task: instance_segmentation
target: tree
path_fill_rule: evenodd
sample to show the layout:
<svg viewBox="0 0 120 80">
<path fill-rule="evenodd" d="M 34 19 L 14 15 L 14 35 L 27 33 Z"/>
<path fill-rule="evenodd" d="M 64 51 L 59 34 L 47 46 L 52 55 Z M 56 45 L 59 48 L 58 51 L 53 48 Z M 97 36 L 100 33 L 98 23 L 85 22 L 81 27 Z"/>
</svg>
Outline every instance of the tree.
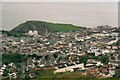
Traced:
<svg viewBox="0 0 120 80">
<path fill-rule="evenodd" d="M 120 78 L 120 63 L 115 69 L 115 73 L 114 77 L 119 78 Z"/>
<path fill-rule="evenodd" d="M 58 56 L 58 54 L 56 53 L 52 55 L 55 57 L 53 58 L 57 58 Z"/>
<path fill-rule="evenodd" d="M 108 64 L 109 60 L 109 57 L 106 55 L 102 55 L 98 57 L 98 61 L 99 60 L 104 64 Z"/>
<path fill-rule="evenodd" d="M 88 59 L 87 56 L 83 56 L 85 57 L 81 57 L 79 61 L 81 62 L 79 63 L 83 63 L 86 64 Z"/>
<path fill-rule="evenodd" d="M 46 55 L 45 58 L 45 60 L 48 60 L 49 55 Z"/>
<path fill-rule="evenodd" d="M 8 77 L 9 70 L 7 69 L 5 69 L 3 73 L 3 76 Z"/>
<path fill-rule="evenodd" d="M 3 64 L 10 64 L 8 63 L 12 62 L 19 65 L 21 62 L 27 60 L 26 58 L 28 57 L 25 55 L 24 55 L 17 53 L 12 53 L 14 54 L 10 53 L 12 54 L 2 54 L 2 60 Z"/>
</svg>

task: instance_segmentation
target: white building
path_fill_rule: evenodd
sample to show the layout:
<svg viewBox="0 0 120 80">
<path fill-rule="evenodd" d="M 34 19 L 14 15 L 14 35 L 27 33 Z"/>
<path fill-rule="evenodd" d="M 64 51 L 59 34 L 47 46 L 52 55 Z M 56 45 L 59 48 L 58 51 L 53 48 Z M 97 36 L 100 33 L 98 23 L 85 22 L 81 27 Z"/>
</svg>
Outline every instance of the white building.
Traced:
<svg viewBox="0 0 120 80">
<path fill-rule="evenodd" d="M 77 64 L 76 66 L 76 64 L 72 66 L 68 66 L 64 68 L 60 68 L 59 70 L 59 68 L 55 71 L 54 72 L 54 73 L 65 72 L 69 71 L 72 72 L 74 71 L 74 68 L 85 69 L 84 66 L 83 62 L 82 64 Z"/>
<path fill-rule="evenodd" d="M 28 33 L 28 35 L 33 35 L 33 31 L 31 29 Z"/>
<path fill-rule="evenodd" d="M 35 34 L 33 35 L 38 35 L 38 31 L 35 30 L 33 33 Z"/>
<path fill-rule="evenodd" d="M 35 31 L 29 30 L 28 35 L 33 36 L 34 35 L 38 35 L 38 31 L 34 30 Z"/>
</svg>

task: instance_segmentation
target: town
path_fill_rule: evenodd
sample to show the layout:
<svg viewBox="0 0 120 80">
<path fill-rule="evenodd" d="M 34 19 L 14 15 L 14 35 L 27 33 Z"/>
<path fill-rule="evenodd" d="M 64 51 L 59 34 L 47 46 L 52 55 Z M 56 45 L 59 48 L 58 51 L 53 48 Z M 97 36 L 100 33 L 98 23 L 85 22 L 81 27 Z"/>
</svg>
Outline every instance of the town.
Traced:
<svg viewBox="0 0 120 80">
<path fill-rule="evenodd" d="M 112 77 L 119 78 L 120 76 L 120 53 L 119 28 L 115 27 L 115 28 L 110 27 L 112 26 L 105 25 L 103 26 L 99 26 L 95 28 L 89 28 L 85 30 L 81 31 L 58 32 L 52 33 L 47 30 L 46 30 L 45 34 L 39 34 L 37 30 L 31 30 L 30 29 L 28 33 L 24 33 L 28 36 L 19 37 L 9 36 L 5 35 L 7 34 L 2 34 L 0 35 L 2 39 L 1 44 L 2 42 L 2 49 L 1 51 L 3 56 L 2 59 L 3 63 L 0 69 L 0 73 L 2 76 L 2 78 L 16 78 L 14 79 L 21 78 L 33 78 L 37 77 L 38 72 L 42 70 L 48 71 L 49 70 L 53 70 L 54 74 L 62 73 L 67 72 L 79 72 L 84 76 L 90 76 L 93 78 L 107 78 Z M 15 61 L 11 56 L 13 55 L 17 55 L 17 57 Z M 8 60 L 6 59 L 11 58 Z"/>
</svg>

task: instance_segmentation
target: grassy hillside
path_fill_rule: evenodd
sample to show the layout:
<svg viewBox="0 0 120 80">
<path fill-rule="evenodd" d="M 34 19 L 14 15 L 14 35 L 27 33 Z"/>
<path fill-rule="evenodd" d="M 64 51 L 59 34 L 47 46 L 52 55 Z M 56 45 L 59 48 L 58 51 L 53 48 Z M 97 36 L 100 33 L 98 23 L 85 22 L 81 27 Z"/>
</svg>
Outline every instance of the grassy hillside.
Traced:
<svg viewBox="0 0 120 80">
<path fill-rule="evenodd" d="M 46 70 L 41 70 L 37 76 L 36 78 L 32 79 L 33 80 L 120 80 L 119 78 L 98 78 L 100 79 L 96 78 L 92 78 L 91 76 L 84 76 L 80 73 L 82 72 L 77 71 L 79 72 L 67 72 L 54 74 L 53 71 L 55 70 L 50 70 L 44 71 Z"/>
<path fill-rule="evenodd" d="M 28 21 L 26 22 L 21 24 L 13 29 L 11 30 L 14 32 L 21 33 L 25 33 L 29 31 L 30 30 L 36 30 L 40 33 L 42 33 L 46 32 L 47 29 L 49 32 L 64 32 L 73 31 L 86 29 L 86 28 L 78 26 L 75 26 L 71 24 L 63 24 L 53 23 L 41 21 Z"/>
<path fill-rule="evenodd" d="M 44 71 L 46 70 L 41 70 L 37 76 L 36 78 L 32 79 L 33 80 L 79 80 L 81 78 L 85 78 L 86 77 L 82 76 L 80 72 L 70 72 L 60 73 L 54 74 L 53 71 L 55 70 L 50 70 Z M 77 79 L 78 77 L 79 79 Z"/>
</svg>

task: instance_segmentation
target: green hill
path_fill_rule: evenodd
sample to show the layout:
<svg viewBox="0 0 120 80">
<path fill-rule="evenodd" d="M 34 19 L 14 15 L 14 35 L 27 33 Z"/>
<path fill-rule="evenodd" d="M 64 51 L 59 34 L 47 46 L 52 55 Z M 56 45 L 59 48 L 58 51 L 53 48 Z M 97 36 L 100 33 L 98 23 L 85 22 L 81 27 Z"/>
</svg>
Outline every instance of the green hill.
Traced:
<svg viewBox="0 0 120 80">
<path fill-rule="evenodd" d="M 30 30 L 36 30 L 39 32 L 37 33 L 42 33 L 46 32 L 46 30 L 50 32 L 64 32 L 73 31 L 87 29 L 85 27 L 75 26 L 71 24 L 63 24 L 53 23 L 42 21 L 28 21 L 24 23 L 23 23 L 11 30 L 13 32 L 22 33 L 26 33 Z"/>
<path fill-rule="evenodd" d="M 40 71 L 36 73 L 38 73 L 36 77 L 30 80 L 120 80 L 119 78 L 110 78 L 112 77 L 108 78 L 96 78 L 91 75 L 86 76 L 82 75 L 83 74 L 79 71 L 75 72 L 70 72 L 58 73 L 54 74 L 54 70 L 40 70 Z"/>
</svg>

